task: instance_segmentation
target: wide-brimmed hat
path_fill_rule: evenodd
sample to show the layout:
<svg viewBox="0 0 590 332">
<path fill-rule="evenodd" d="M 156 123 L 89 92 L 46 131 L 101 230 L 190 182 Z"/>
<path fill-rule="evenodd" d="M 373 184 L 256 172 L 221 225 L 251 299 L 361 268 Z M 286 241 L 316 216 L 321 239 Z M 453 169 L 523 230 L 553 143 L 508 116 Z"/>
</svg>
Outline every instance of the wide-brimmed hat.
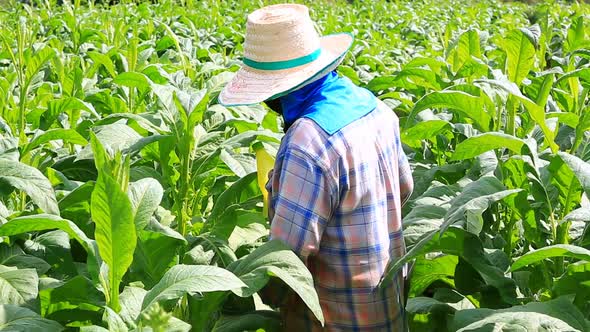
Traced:
<svg viewBox="0 0 590 332">
<path fill-rule="evenodd" d="M 297 89 L 318 79 L 336 68 L 340 63 L 353 42 L 353 37 L 347 33 L 339 33 L 320 37 L 315 29 L 306 6 L 295 4 L 280 4 L 261 8 L 248 15 L 244 47 L 243 66 L 221 92 L 218 99 L 219 103 L 226 106 L 231 106 L 255 104 L 269 99 L 273 99 Z"/>
</svg>

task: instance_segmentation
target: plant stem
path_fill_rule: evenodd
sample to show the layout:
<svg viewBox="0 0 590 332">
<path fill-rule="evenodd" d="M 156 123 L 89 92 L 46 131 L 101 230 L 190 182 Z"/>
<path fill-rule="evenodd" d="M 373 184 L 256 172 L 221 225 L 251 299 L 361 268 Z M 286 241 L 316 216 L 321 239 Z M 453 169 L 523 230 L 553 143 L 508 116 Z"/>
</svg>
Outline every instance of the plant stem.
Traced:
<svg viewBox="0 0 590 332">
<path fill-rule="evenodd" d="M 515 136 L 516 126 L 516 113 L 517 105 L 514 99 L 514 97 L 510 96 L 508 97 L 507 106 L 507 117 L 506 132 L 511 135 Z"/>
</svg>

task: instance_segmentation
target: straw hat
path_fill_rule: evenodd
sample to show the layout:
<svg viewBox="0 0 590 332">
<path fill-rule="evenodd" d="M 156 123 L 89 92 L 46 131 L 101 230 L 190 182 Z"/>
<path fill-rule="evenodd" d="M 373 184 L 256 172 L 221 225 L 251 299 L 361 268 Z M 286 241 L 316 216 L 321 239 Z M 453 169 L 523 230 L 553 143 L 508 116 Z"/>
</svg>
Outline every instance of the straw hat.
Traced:
<svg viewBox="0 0 590 332">
<path fill-rule="evenodd" d="M 318 79 L 336 68 L 351 45 L 353 40 L 352 35 L 345 33 L 334 34 L 320 37 L 315 29 L 306 6 L 295 4 L 280 4 L 261 8 L 248 15 L 244 47 L 243 66 L 221 92 L 218 99 L 220 104 L 227 106 L 232 106 L 254 104 L 286 94 Z"/>
</svg>

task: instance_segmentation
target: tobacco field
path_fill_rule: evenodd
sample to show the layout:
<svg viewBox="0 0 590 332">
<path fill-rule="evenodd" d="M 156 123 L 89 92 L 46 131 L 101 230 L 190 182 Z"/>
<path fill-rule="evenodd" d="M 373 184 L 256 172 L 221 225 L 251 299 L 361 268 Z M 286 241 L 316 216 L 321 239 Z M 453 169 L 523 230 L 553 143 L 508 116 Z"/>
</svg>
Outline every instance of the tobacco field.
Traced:
<svg viewBox="0 0 590 332">
<path fill-rule="evenodd" d="M 298 294 L 319 320 L 324 320 L 310 273 L 296 255 L 279 242 L 269 241 L 262 188 L 283 134 L 281 117 L 263 105 L 226 108 L 217 103 L 217 95 L 240 65 L 246 14 L 271 1 L 182 0 L 108 5 L 77 0 L 58 5 L 52 0 L 35 0 L 30 4 L 0 0 L 0 331 L 281 331 L 278 311 L 263 302 L 259 292 L 270 282 L 284 283 Z M 382 98 L 400 118 L 404 148 L 411 162 L 416 189 L 403 211 L 407 255 L 391 259 L 383 285 L 406 263 L 409 268 L 406 314 L 411 331 L 590 331 L 590 6 L 549 0 L 536 5 L 492 0 L 356 1 L 306 1 L 321 33 L 351 32 L 357 40 L 337 72 Z"/>
</svg>

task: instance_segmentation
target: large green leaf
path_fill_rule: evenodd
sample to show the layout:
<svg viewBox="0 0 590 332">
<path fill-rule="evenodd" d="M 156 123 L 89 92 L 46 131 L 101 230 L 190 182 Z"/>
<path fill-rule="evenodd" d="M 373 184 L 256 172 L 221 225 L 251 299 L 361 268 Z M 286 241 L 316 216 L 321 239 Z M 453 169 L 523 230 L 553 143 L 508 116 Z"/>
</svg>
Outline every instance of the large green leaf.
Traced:
<svg viewBox="0 0 590 332">
<path fill-rule="evenodd" d="M 540 33 L 538 26 L 530 28 L 517 29 L 510 31 L 504 40 L 502 47 L 506 54 L 506 64 L 505 68 L 507 76 L 510 80 L 518 85 L 524 80 L 533 66 L 534 62 L 536 41 L 538 42 L 538 40 Z"/>
<path fill-rule="evenodd" d="M 135 72 L 125 72 L 118 75 L 113 79 L 113 83 L 124 86 L 133 88 L 142 89 L 142 90 L 150 88 L 150 81 L 144 74 Z"/>
<path fill-rule="evenodd" d="M 9 267 L 0 265 L 0 301 L 5 304 L 11 304 L 28 306 L 33 307 L 32 301 L 38 296 L 38 285 L 39 281 L 37 273 L 35 269 L 18 269 L 14 267 Z"/>
<path fill-rule="evenodd" d="M 188 293 L 190 294 L 219 291 L 224 291 L 235 290 L 245 286 L 243 282 L 230 271 L 214 266 L 190 265 L 176 265 L 170 269 L 156 285 L 146 294 L 142 304 L 142 310 L 146 310 L 154 303 L 175 300 Z"/>
<path fill-rule="evenodd" d="M 459 160 L 470 159 L 488 151 L 502 148 L 506 148 L 520 155 L 522 147 L 526 144 L 524 140 L 504 133 L 496 132 L 488 132 L 476 136 L 470 137 L 457 145 L 451 160 Z"/>
<path fill-rule="evenodd" d="M 515 189 L 507 190 L 498 178 L 490 176 L 485 176 L 467 185 L 459 195 L 451 201 L 451 206 L 448 212 L 445 216 L 445 220 L 441 227 L 441 232 L 444 232 L 448 226 L 459 221 L 465 221 L 465 229 L 473 233 L 478 234 L 482 230 L 483 222 L 481 215 L 492 204 L 509 196 L 519 192 L 523 189 Z"/>
<path fill-rule="evenodd" d="M 234 291 L 238 295 L 244 297 L 250 296 L 264 287 L 272 276 L 280 279 L 292 289 L 304 302 L 319 321 L 323 323 L 324 319 L 317 294 L 314 287 L 313 278 L 308 270 L 296 254 L 291 251 L 285 244 L 277 240 L 272 240 L 261 246 L 245 257 L 230 264 L 227 268 L 240 278 L 247 285 L 242 288 Z"/>
<path fill-rule="evenodd" d="M 68 314 L 70 310 L 75 309 L 82 311 L 98 312 L 104 304 L 104 296 L 95 286 L 91 280 L 83 276 L 78 275 L 64 282 L 59 282 L 46 289 L 40 290 L 39 295 L 41 302 L 41 306 L 44 317 L 56 317 L 59 312 L 63 310 L 64 315 Z M 78 317 L 72 317 L 73 321 Z"/>
<path fill-rule="evenodd" d="M 122 123 L 116 122 L 118 123 L 92 127 L 96 137 L 103 147 L 104 147 L 105 151 L 112 155 L 117 151 L 122 151 L 130 148 L 142 138 L 134 129 Z M 77 155 L 77 160 L 84 159 L 91 159 L 93 155 L 91 146 L 87 146 Z"/>
<path fill-rule="evenodd" d="M 481 53 L 479 33 L 476 29 L 471 29 L 464 32 L 453 41 L 447 49 L 446 57 L 452 67 L 453 72 L 457 72 L 465 63 L 472 59 L 472 57 L 479 58 L 481 57 Z"/>
<path fill-rule="evenodd" d="M 103 315 L 103 319 L 107 324 L 109 328 L 107 329 L 111 332 L 128 332 L 128 330 L 127 326 L 121 317 L 109 307 L 105 307 L 105 310 Z"/>
<path fill-rule="evenodd" d="M 40 258 L 30 255 L 28 255 L 17 245 L 10 246 L 6 244 L 0 244 L 0 263 L 1 265 L 17 267 L 18 269 L 35 268 L 37 271 L 38 275 L 42 275 L 46 273 L 51 267 L 46 261 Z"/>
<path fill-rule="evenodd" d="M 217 198 L 209 216 L 209 220 L 215 223 L 214 226 L 214 233 L 228 239 L 236 224 L 235 210 L 240 207 L 240 203 L 254 196 L 260 192 L 257 183 L 257 172 L 253 172 L 237 180 Z"/>
<path fill-rule="evenodd" d="M 60 128 L 56 129 L 51 129 L 39 135 L 34 137 L 24 148 L 22 152 L 23 155 L 37 147 L 45 143 L 56 140 L 62 140 L 69 143 L 81 145 L 85 145 L 89 143 L 79 133 L 72 129 L 65 129 Z"/>
<path fill-rule="evenodd" d="M 116 301 L 115 299 L 118 295 L 120 282 L 123 276 L 131 264 L 136 245 L 136 232 L 131 204 L 128 197 L 121 189 L 119 184 L 108 174 L 100 173 L 92 194 L 91 203 L 91 212 L 92 218 L 96 225 L 95 234 L 96 241 L 101 258 L 109 266 L 109 285 L 112 297 L 110 301 Z M 114 310 L 119 311 L 118 303 L 114 302 L 112 305 Z"/>
<path fill-rule="evenodd" d="M 0 186 L 4 186 L 8 185 L 26 192 L 36 205 L 38 205 L 44 212 L 52 214 L 59 215 L 59 210 L 54 191 L 49 181 L 40 171 L 35 168 L 19 162 L 7 159 L 0 158 Z"/>
<path fill-rule="evenodd" d="M 545 247 L 536 250 L 530 251 L 520 257 L 512 264 L 511 269 L 513 271 L 520 269 L 531 264 L 536 263 L 548 258 L 557 257 L 566 257 L 577 258 L 575 259 L 590 261 L 590 250 L 573 245 L 563 244 L 554 245 Z"/>
<path fill-rule="evenodd" d="M 44 47 L 36 50 L 36 52 L 27 54 L 29 55 L 26 60 L 27 61 L 25 73 L 28 85 L 35 75 L 48 63 L 50 59 L 56 56 L 55 50 L 51 46 L 44 45 Z"/>
<path fill-rule="evenodd" d="M 448 211 L 448 207 L 438 205 L 433 202 L 428 202 L 429 204 L 422 204 L 431 198 L 429 197 L 422 197 L 416 200 L 419 201 L 414 205 L 411 210 L 403 219 L 403 233 L 406 244 L 410 246 L 416 243 L 422 235 L 432 231 L 438 231 L 444 220 L 444 218 Z M 439 190 L 441 200 L 445 198 Z M 451 197 L 447 199 L 450 201 Z"/>
<path fill-rule="evenodd" d="M 413 297 L 408 300 L 406 307 L 407 312 L 411 314 L 415 314 L 435 312 L 443 312 L 452 314 L 456 311 L 453 307 L 446 303 L 437 300 L 437 299 L 426 297 Z"/>
<path fill-rule="evenodd" d="M 590 165 L 586 162 L 575 156 L 564 152 L 559 152 L 558 154 L 561 158 L 572 171 L 579 181 L 583 188 L 587 196 L 590 197 Z"/>
<path fill-rule="evenodd" d="M 438 280 L 448 284 L 453 285 L 454 283 L 452 279 L 455 273 L 455 269 L 458 262 L 458 257 L 453 255 L 445 255 L 431 259 L 425 258 L 418 258 L 413 266 L 412 270 L 409 294 L 410 297 L 421 295 L 424 290 L 434 282 Z"/>
<path fill-rule="evenodd" d="M 147 291 L 142 288 L 135 287 L 131 286 L 127 286 L 120 295 L 121 310 L 119 314 L 122 319 L 127 325 L 128 327 L 132 328 L 136 328 L 136 322 L 141 312 L 142 304 L 144 298 L 147 293 Z"/>
<path fill-rule="evenodd" d="M 582 312 L 587 312 L 590 308 L 590 263 L 585 261 L 581 261 L 575 263 L 569 264 L 565 273 L 554 282 L 552 290 L 556 296 L 569 295 L 575 296 L 574 303 Z"/>
<path fill-rule="evenodd" d="M 380 283 L 380 288 L 389 285 L 395 274 L 399 272 L 404 265 L 415 258 L 433 252 L 441 252 L 450 255 L 460 256 L 475 272 L 485 285 L 491 286 L 497 290 L 503 303 L 512 304 L 516 302 L 516 289 L 514 281 L 504 276 L 504 271 L 493 264 L 485 253 L 481 240 L 474 234 L 457 227 L 451 227 L 443 233 L 434 232 L 426 233 L 403 257 L 392 260 L 388 263 L 385 273 Z"/>
<path fill-rule="evenodd" d="M 433 108 L 442 108 L 455 111 L 464 116 L 472 119 L 478 127 L 484 131 L 489 130 L 491 118 L 485 109 L 486 105 L 485 97 L 473 95 L 462 91 L 445 90 L 429 93 L 416 102 L 412 111 L 408 117 L 408 119 L 412 119 L 420 112 L 426 109 Z"/>
<path fill-rule="evenodd" d="M 168 235 L 162 232 L 158 232 L 145 230 L 141 230 L 137 232 L 138 242 L 135 252 L 133 262 L 130 268 L 130 279 L 142 281 L 147 288 L 151 288 L 158 283 L 168 269 L 178 263 L 178 250 L 185 242 L 182 236 L 180 239 Z"/>
<path fill-rule="evenodd" d="M 450 130 L 453 126 L 447 121 L 443 120 L 439 120 L 433 119 L 434 120 L 421 121 L 416 124 L 408 129 L 403 131 L 401 136 L 404 143 L 408 144 L 415 142 L 416 147 L 419 147 L 420 141 L 426 139 L 431 139 L 435 138 L 437 134 L 446 130 Z"/>
<path fill-rule="evenodd" d="M 546 122 L 545 107 L 538 104 L 522 94 L 522 93 L 516 84 L 504 78 L 505 79 L 483 79 L 477 80 L 473 83 L 485 89 L 489 86 L 489 89 L 495 89 L 506 92 L 517 99 L 526 109 L 531 117 L 543 132 L 546 144 L 555 152 L 558 150 L 558 146 L 554 141 L 555 135 L 554 131 L 550 129 Z"/>
<path fill-rule="evenodd" d="M 585 26 L 584 17 L 582 15 L 575 18 L 572 18 L 572 22 L 567 31 L 567 32 L 563 47 L 565 52 L 573 52 L 581 48 L 588 48 L 589 44 L 588 38 L 586 36 L 586 31 Z"/>
<path fill-rule="evenodd" d="M 23 248 L 29 254 L 34 255 L 47 261 L 51 266 L 50 276 L 61 279 L 66 279 L 77 274 L 77 270 L 72 257 L 70 238 L 66 232 L 59 230 L 53 230 L 36 236 L 25 241 Z"/>
<path fill-rule="evenodd" d="M 143 228 L 148 224 L 149 220 L 158 207 L 163 197 L 163 189 L 159 182 L 152 178 L 145 178 L 138 181 L 130 183 L 128 191 L 134 214 L 134 220 L 137 230 L 145 229 Z"/>
<path fill-rule="evenodd" d="M 59 229 L 65 232 L 73 239 L 79 242 L 89 254 L 94 255 L 93 243 L 92 242 L 77 225 L 70 221 L 59 217 L 60 216 L 45 214 L 25 216 L 15 218 L 0 226 L 0 236 L 11 236 L 31 232 L 35 232 L 55 229 Z"/>
<path fill-rule="evenodd" d="M 257 311 L 237 316 L 222 316 L 216 323 L 211 332 L 241 332 L 245 330 L 255 330 L 262 329 L 267 332 L 278 332 L 283 330 L 280 314 L 274 311 Z"/>
<path fill-rule="evenodd" d="M 456 331 L 561 331 L 577 332 L 588 331 L 590 327 L 583 315 L 567 298 L 561 297 L 560 298 L 544 302 L 532 302 L 522 306 L 516 306 L 506 309 L 497 310 L 485 309 L 474 309 L 462 310 L 455 313 L 451 330 Z"/>
<path fill-rule="evenodd" d="M 13 332 L 58 332 L 63 330 L 63 327 L 57 322 L 43 318 L 36 313 L 29 309 L 9 304 L 2 304 L 0 307 L 0 331 Z"/>
</svg>

